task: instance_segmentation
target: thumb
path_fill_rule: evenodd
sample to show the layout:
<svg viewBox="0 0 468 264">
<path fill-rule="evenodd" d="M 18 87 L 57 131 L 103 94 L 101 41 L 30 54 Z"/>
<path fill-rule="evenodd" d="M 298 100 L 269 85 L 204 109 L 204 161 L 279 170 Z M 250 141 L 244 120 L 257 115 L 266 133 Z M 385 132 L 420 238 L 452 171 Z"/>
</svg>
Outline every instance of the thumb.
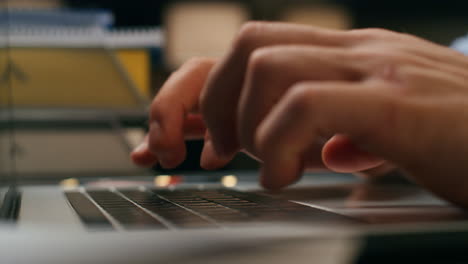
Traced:
<svg viewBox="0 0 468 264">
<path fill-rule="evenodd" d="M 353 173 L 368 170 L 379 166 L 386 162 L 385 160 L 359 148 L 348 136 L 340 134 L 334 136 L 323 146 L 322 153 L 322 159 L 325 166 L 332 171 L 343 173 Z"/>
</svg>

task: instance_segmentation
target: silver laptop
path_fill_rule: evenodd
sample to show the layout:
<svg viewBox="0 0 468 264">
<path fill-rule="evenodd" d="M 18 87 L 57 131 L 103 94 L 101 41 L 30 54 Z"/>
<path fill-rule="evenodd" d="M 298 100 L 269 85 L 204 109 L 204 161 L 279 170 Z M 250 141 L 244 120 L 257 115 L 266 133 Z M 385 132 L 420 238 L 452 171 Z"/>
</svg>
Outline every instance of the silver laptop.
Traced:
<svg viewBox="0 0 468 264">
<path fill-rule="evenodd" d="M 464 234 L 468 217 L 465 212 L 442 201 L 412 184 L 401 180 L 379 184 L 362 182 L 352 176 L 326 173 L 308 174 L 295 186 L 281 193 L 268 193 L 257 186 L 256 171 L 189 172 L 176 175 L 159 175 L 134 167 L 127 158 L 132 145 L 126 124 L 140 123 L 145 111 L 145 102 L 110 51 L 103 48 L 30 48 L 5 46 L 0 53 L 1 68 L 0 107 L 0 159 L 1 189 L 0 262 L 5 263 L 251 263 L 283 263 L 288 260 L 297 263 L 349 263 L 370 259 L 378 252 L 388 253 L 387 240 L 381 238 L 392 233 L 393 245 L 417 245 L 401 241 L 419 242 L 426 231 Z M 459 237 L 441 240 L 436 246 L 451 244 L 449 255 L 460 250 Z M 370 246 L 373 250 L 371 255 L 362 255 Z"/>
</svg>

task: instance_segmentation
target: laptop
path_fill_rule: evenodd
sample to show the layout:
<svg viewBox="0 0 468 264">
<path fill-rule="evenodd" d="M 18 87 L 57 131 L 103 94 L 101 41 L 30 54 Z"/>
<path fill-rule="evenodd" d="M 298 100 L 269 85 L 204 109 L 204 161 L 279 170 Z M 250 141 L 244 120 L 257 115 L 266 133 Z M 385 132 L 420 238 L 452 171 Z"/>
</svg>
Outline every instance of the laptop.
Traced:
<svg viewBox="0 0 468 264">
<path fill-rule="evenodd" d="M 368 263 L 385 256 L 389 259 L 410 252 L 426 257 L 426 248 L 434 248 L 446 261 L 450 256 L 462 260 L 468 224 L 466 212 L 447 203 L 403 179 L 373 183 L 364 182 L 351 175 L 326 173 L 308 173 L 300 183 L 280 193 L 268 193 L 257 185 L 257 171 L 236 170 L 216 172 L 180 172 L 176 175 L 162 175 L 134 167 L 127 159 L 131 146 L 127 127 L 135 128 L 145 116 L 145 102 L 110 51 L 103 47 L 83 48 L 45 48 L 5 47 L 0 53 L 2 80 L 0 90 L 0 158 L 1 190 L 0 259 L 2 263 L 279 263 L 287 261 L 298 263 Z M 401 251 L 389 253 L 388 245 Z"/>
</svg>

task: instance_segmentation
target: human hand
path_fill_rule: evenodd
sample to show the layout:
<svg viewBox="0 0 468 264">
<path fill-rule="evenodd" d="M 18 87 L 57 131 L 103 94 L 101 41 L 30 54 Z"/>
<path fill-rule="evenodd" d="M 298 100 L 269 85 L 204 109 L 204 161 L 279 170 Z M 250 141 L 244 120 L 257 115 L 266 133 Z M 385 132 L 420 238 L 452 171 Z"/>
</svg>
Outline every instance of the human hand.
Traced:
<svg viewBox="0 0 468 264">
<path fill-rule="evenodd" d="M 464 175 L 468 170 L 468 165 L 465 161 L 468 150 L 468 125 L 465 121 L 468 117 L 467 57 L 450 49 L 408 35 L 375 29 L 344 31 L 332 31 L 310 27 L 275 23 L 249 23 L 241 30 L 230 52 L 218 62 L 201 59 L 190 62 L 171 78 L 153 102 L 151 113 L 151 127 L 148 140 L 149 146 L 133 153 L 134 160 L 139 164 L 143 156 L 154 162 L 158 159 L 166 167 L 176 166 L 183 159 L 185 152 L 183 145 L 184 128 L 191 133 L 191 124 L 196 124 L 198 137 L 205 132 L 202 119 L 206 122 L 209 131 L 202 158 L 205 167 L 215 167 L 226 162 L 240 149 L 244 149 L 259 158 L 263 163 L 261 177 L 263 185 L 270 188 L 281 188 L 297 180 L 305 167 L 324 167 L 341 172 L 357 172 L 393 164 L 403 169 L 416 181 L 441 196 L 459 204 L 468 205 L 465 189 L 468 183 Z M 192 116 L 192 123 L 186 114 L 192 111 L 196 113 L 199 108 L 202 115 Z"/>
</svg>

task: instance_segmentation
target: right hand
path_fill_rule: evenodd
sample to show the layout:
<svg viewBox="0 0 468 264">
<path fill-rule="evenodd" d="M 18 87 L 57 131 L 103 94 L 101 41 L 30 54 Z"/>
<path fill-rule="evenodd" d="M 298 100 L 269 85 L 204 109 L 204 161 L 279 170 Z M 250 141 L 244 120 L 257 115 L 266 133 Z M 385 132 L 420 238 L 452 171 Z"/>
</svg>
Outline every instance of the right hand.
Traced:
<svg viewBox="0 0 468 264">
<path fill-rule="evenodd" d="M 263 185 L 269 188 L 281 188 L 297 180 L 303 167 L 326 168 L 340 172 L 386 171 L 396 165 L 404 170 L 417 182 L 443 197 L 458 204 L 467 205 L 468 165 L 465 161 L 468 154 L 468 125 L 466 116 L 468 101 L 467 72 L 468 58 L 450 49 L 408 35 L 381 30 L 331 31 L 309 27 L 276 23 L 254 23 L 244 27 L 229 53 L 218 62 L 208 59 L 193 59 L 171 76 L 153 102 L 150 115 L 150 130 L 147 144 L 132 154 L 133 161 L 142 165 L 149 165 L 158 161 L 165 167 L 174 167 L 185 158 L 184 135 L 205 136 L 205 145 L 202 155 L 202 166 L 209 168 L 223 166 L 239 149 L 244 149 L 264 162 L 261 175 Z"/>
<path fill-rule="evenodd" d="M 216 169 L 224 166 L 232 159 L 233 155 L 226 156 L 218 155 L 214 147 L 209 134 L 199 110 L 199 101 L 202 90 L 205 86 L 209 75 L 216 64 L 217 60 L 209 58 L 193 58 L 185 63 L 180 69 L 173 73 L 152 102 L 150 118 L 150 131 L 141 144 L 131 153 L 132 160 L 137 164 L 144 167 L 150 167 L 155 165 L 159 162 L 163 168 L 174 168 L 184 160 L 186 155 L 185 140 L 189 139 L 201 139 L 205 140 L 200 162 L 202 167 L 209 170 Z M 372 160 L 371 164 L 366 163 L 359 166 L 367 170 L 354 170 L 356 174 L 365 177 L 381 176 L 395 167 L 387 164 L 378 164 L 379 166 L 371 166 L 375 164 Z M 359 160 L 359 154 L 345 137 L 337 136 L 330 141 L 333 149 L 341 148 L 340 152 L 346 152 L 350 155 L 355 155 Z M 324 141 L 308 161 L 307 170 L 326 170 L 330 169 L 322 163 L 321 151 Z M 244 149 L 239 150 L 262 162 L 258 158 Z M 349 162 L 352 156 L 343 157 L 343 162 Z"/>
</svg>

